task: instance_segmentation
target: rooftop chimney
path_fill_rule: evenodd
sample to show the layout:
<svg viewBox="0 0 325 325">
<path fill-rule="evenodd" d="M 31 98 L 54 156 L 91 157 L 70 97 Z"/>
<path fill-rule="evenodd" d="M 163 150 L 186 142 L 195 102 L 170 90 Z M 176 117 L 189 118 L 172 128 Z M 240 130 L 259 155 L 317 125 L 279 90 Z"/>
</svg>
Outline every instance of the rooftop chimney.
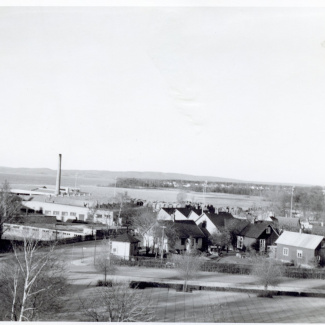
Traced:
<svg viewBox="0 0 325 325">
<path fill-rule="evenodd" d="M 60 191 L 61 179 L 61 154 L 59 154 L 58 165 L 57 175 L 56 184 L 56 188 L 55 195 L 60 195 Z"/>
</svg>

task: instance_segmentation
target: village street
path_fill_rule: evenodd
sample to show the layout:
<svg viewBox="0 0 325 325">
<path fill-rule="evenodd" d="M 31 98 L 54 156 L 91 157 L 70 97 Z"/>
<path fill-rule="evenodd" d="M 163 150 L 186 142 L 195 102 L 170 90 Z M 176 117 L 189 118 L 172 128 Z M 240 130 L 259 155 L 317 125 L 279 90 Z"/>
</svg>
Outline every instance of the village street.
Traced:
<svg viewBox="0 0 325 325">
<path fill-rule="evenodd" d="M 244 292 L 196 291 L 189 293 L 177 292 L 173 289 L 163 288 L 149 288 L 140 291 L 150 299 L 152 307 L 156 309 L 157 321 L 166 322 L 250 322 L 286 322 L 313 323 L 325 321 L 325 311 L 323 307 L 325 298 L 282 296 L 276 296 L 272 299 L 266 298 L 259 298 L 256 293 Z M 94 294 L 96 282 L 103 279 L 103 275 L 94 268 L 95 242 L 84 242 L 72 245 L 61 246 L 58 250 L 65 254 L 67 261 L 67 268 L 69 281 L 72 285 L 72 296 L 67 297 L 67 304 L 63 312 L 57 315 L 58 319 L 64 319 L 73 321 L 80 320 L 80 308 L 77 298 L 90 296 Z M 142 281 L 177 283 L 183 283 L 175 269 L 164 269 L 121 266 L 112 278 L 117 281 L 133 280 Z M 245 275 L 232 275 L 221 273 L 200 272 L 195 280 L 189 284 L 216 287 L 233 287 L 251 289 L 258 288 L 253 277 Z M 283 278 L 276 290 L 320 292 L 325 293 L 325 280 L 316 280 Z M 98 241 L 95 248 L 97 253 L 100 246 Z"/>
</svg>

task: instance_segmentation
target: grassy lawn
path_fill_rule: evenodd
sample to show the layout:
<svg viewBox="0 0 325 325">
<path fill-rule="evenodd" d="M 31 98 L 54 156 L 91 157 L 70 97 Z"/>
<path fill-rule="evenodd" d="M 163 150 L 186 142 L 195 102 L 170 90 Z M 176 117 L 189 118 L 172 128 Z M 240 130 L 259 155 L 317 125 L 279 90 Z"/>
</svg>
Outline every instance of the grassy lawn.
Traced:
<svg viewBox="0 0 325 325">
<path fill-rule="evenodd" d="M 190 293 L 177 292 L 173 289 L 159 288 L 149 288 L 142 290 L 137 290 L 151 302 L 151 308 L 155 308 L 156 322 L 224 322 L 247 323 L 280 323 L 284 322 L 299 323 L 325 323 L 324 298 L 277 296 L 273 298 L 258 298 L 256 294 L 248 293 L 205 291 L 194 291 Z M 83 314 L 80 305 L 80 298 L 85 299 L 92 296 L 96 296 L 96 281 L 104 277 L 94 268 L 94 242 L 68 245 L 61 249 L 67 260 L 69 279 L 71 286 L 70 294 L 65 297 L 64 308 L 46 321 L 89 321 Z M 120 266 L 113 279 L 120 281 L 125 281 L 129 279 L 153 281 L 160 279 L 171 282 L 181 280 L 176 270 L 172 269 L 158 269 Z M 225 284 L 230 283 L 249 285 L 255 285 L 255 279 L 248 275 L 232 275 L 220 273 L 199 272 L 197 279 L 193 280 L 193 284 L 197 281 L 212 285 L 217 282 Z M 287 287 L 297 288 L 318 287 L 323 284 L 323 280 L 289 279 L 283 279 Z"/>
<path fill-rule="evenodd" d="M 221 322 L 244 323 L 280 323 L 284 322 L 297 323 L 323 323 L 325 319 L 324 299 L 320 298 L 309 298 L 283 297 L 279 296 L 272 298 L 257 298 L 255 294 L 222 292 L 196 291 L 189 293 L 177 292 L 173 289 L 148 288 L 144 290 L 138 290 L 151 302 L 151 306 L 155 311 L 156 318 L 154 322 Z M 96 295 L 96 288 L 78 285 L 73 285 L 71 294 L 66 297 L 66 301 L 64 309 L 46 321 L 91 321 L 84 316 L 80 307 L 79 296 L 83 299 Z"/>
</svg>

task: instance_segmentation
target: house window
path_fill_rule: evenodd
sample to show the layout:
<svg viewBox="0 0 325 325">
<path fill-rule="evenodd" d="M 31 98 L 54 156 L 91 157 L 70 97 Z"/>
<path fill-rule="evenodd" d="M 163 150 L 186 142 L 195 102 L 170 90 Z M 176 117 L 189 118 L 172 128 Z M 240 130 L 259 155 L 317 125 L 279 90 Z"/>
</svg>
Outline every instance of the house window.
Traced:
<svg viewBox="0 0 325 325">
<path fill-rule="evenodd" d="M 113 248 L 113 251 L 114 253 L 117 252 L 116 248 Z"/>
<path fill-rule="evenodd" d="M 67 216 L 68 214 L 68 212 L 62 212 L 62 214 L 61 212 L 62 216 Z"/>
<path fill-rule="evenodd" d="M 283 255 L 285 256 L 289 256 L 289 249 L 287 248 L 283 248 Z"/>
<path fill-rule="evenodd" d="M 185 245 L 185 238 L 182 238 L 181 241 L 181 245 Z"/>
<path fill-rule="evenodd" d="M 272 228 L 268 227 L 266 229 L 266 234 L 270 234 L 271 233 L 271 229 Z"/>
<path fill-rule="evenodd" d="M 303 251 L 301 250 L 297 250 L 297 258 L 302 258 L 303 256 Z"/>
<path fill-rule="evenodd" d="M 53 211 L 53 215 L 59 215 L 61 213 L 58 211 Z"/>
<path fill-rule="evenodd" d="M 70 216 L 76 216 L 76 213 L 74 212 L 70 212 Z"/>
<path fill-rule="evenodd" d="M 45 210 L 44 213 L 46 215 L 50 215 L 51 213 L 51 211 L 47 210 Z"/>
<path fill-rule="evenodd" d="M 243 237 L 241 236 L 237 236 L 237 248 L 242 249 L 243 247 Z"/>
</svg>

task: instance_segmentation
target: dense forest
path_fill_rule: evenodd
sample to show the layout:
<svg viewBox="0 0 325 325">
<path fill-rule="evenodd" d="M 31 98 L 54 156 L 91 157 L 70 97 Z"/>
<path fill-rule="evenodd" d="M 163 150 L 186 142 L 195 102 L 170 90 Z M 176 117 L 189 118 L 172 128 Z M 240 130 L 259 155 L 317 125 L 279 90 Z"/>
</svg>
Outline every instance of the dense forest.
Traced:
<svg viewBox="0 0 325 325">
<path fill-rule="evenodd" d="M 108 186 L 123 188 L 149 188 L 156 189 L 158 188 L 175 189 L 198 192 L 202 192 L 206 189 L 206 192 L 210 192 L 234 194 L 242 195 L 265 196 L 268 191 L 276 187 L 275 185 L 263 184 L 246 183 L 224 182 L 205 182 L 181 180 L 177 180 L 169 179 L 171 180 L 150 179 L 128 178 L 117 178 L 116 183 L 109 184 Z M 287 186 L 281 186 L 282 190 L 289 191 L 291 187 Z"/>
</svg>

